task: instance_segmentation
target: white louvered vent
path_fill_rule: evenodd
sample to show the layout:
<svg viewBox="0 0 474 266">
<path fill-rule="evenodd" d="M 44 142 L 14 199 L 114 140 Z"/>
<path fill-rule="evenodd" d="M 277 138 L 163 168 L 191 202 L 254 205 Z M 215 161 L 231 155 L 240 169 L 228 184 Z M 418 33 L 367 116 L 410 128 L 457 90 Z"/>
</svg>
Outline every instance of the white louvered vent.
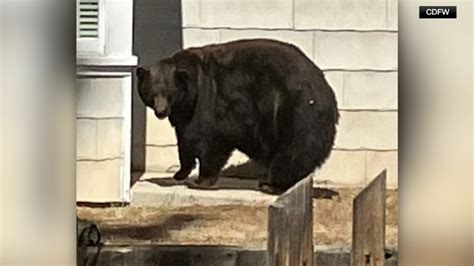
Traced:
<svg viewBox="0 0 474 266">
<path fill-rule="evenodd" d="M 78 16 L 77 18 L 78 24 L 78 30 L 77 28 L 79 38 L 99 38 L 99 0 L 77 0 L 78 8 L 77 12 Z"/>
</svg>

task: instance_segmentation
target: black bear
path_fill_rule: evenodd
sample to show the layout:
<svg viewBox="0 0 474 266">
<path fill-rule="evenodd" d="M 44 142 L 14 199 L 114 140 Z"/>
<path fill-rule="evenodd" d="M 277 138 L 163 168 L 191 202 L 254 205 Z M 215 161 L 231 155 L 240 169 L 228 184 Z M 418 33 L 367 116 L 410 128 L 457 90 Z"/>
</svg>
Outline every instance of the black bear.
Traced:
<svg viewBox="0 0 474 266">
<path fill-rule="evenodd" d="M 222 44 L 211 45 L 179 51 L 169 58 L 160 61 L 148 68 L 141 67 L 137 68 L 138 86 L 140 97 L 147 106 L 153 108 L 156 116 L 160 119 L 168 118 L 176 132 L 180 164 L 180 169 L 173 177 L 178 180 L 185 180 L 196 165 L 196 158 L 199 162 L 199 177 L 194 185 L 202 187 L 212 187 L 216 182 L 219 174 L 233 150 L 238 149 L 255 161 L 266 167 L 266 176 L 259 181 L 261 191 L 274 194 L 280 194 L 322 165 L 330 154 L 334 142 L 339 115 L 335 95 L 325 79 L 322 71 L 294 45 L 268 39 L 237 40 Z"/>
</svg>

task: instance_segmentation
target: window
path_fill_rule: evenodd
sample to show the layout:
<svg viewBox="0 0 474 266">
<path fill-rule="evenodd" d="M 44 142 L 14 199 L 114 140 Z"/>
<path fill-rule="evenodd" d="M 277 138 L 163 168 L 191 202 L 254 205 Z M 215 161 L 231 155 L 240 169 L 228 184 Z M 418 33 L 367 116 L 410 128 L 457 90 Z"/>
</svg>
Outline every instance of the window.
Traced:
<svg viewBox="0 0 474 266">
<path fill-rule="evenodd" d="M 78 54 L 103 54 L 104 50 L 104 13 L 104 0 L 77 0 L 76 5 L 77 9 L 76 14 L 76 19 L 77 23 L 76 28 L 77 48 Z"/>
</svg>

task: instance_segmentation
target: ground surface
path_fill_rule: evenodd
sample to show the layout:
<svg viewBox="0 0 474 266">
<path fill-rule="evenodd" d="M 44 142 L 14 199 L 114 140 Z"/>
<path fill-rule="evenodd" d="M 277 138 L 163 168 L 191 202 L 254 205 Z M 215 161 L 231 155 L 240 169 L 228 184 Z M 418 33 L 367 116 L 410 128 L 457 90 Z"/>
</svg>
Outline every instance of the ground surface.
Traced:
<svg viewBox="0 0 474 266">
<path fill-rule="evenodd" d="M 173 205 L 149 206 L 138 206 L 133 204 L 125 207 L 115 207 L 101 208 L 81 207 L 77 208 L 78 217 L 95 223 L 100 227 L 105 242 L 117 244 L 163 244 L 236 245 L 251 248 L 262 248 L 266 247 L 267 223 L 267 203 L 256 203 L 247 205 L 237 204 L 231 204 L 207 206 L 194 205 L 178 207 L 170 207 Z M 352 199 L 362 189 L 358 188 L 334 188 L 340 194 L 333 199 L 314 199 L 314 244 L 328 246 L 349 246 L 351 241 L 352 211 Z M 396 190 L 387 191 L 386 243 L 387 247 L 396 247 L 398 226 L 397 221 L 397 207 L 398 199 Z"/>
</svg>

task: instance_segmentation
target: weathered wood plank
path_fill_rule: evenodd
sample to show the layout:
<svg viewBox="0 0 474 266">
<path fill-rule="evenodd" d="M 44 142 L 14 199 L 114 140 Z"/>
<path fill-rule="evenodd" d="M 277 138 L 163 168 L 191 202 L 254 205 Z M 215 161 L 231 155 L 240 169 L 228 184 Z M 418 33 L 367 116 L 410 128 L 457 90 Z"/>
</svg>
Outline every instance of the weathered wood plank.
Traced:
<svg viewBox="0 0 474 266">
<path fill-rule="evenodd" d="M 381 173 L 365 188 L 353 199 L 353 220 L 352 243 L 352 266 L 379 266 L 384 265 L 385 225 L 385 206 L 386 184 L 386 169 Z"/>
<path fill-rule="evenodd" d="M 282 195 L 278 197 L 276 201 L 268 207 L 268 261 L 270 266 L 308 266 L 313 265 L 313 215 L 312 200 L 313 184 L 312 177 L 307 177 L 299 182 Z"/>
</svg>

